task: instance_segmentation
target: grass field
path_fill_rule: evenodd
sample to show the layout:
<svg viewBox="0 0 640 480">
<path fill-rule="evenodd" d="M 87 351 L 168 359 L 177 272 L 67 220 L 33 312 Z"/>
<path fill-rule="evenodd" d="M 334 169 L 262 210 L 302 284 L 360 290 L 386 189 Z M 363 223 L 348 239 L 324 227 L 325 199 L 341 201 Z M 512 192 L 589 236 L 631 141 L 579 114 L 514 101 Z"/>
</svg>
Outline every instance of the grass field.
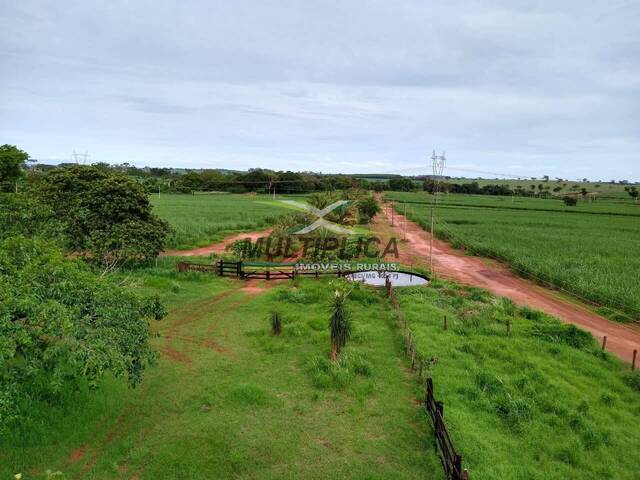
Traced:
<svg viewBox="0 0 640 480">
<path fill-rule="evenodd" d="M 159 197 L 155 195 L 150 197 L 156 214 L 170 223 L 174 230 L 173 234 L 169 237 L 167 247 L 173 249 L 185 249 L 204 246 L 220 240 L 226 235 L 246 231 L 255 230 L 268 226 L 274 218 L 290 211 L 286 206 L 273 201 L 266 195 L 247 195 L 231 194 L 209 195 L 174 195 L 164 194 Z"/>
<path fill-rule="evenodd" d="M 434 381 L 436 398 L 443 400 L 445 417 L 457 448 L 461 450 L 472 478 L 503 480 L 508 479 L 546 480 L 574 478 L 589 479 L 636 479 L 640 470 L 640 430 L 636 427 L 640 411 L 640 376 L 632 376 L 618 360 L 600 351 L 590 335 L 527 309 L 519 310 L 509 302 L 499 301 L 477 289 L 463 289 L 451 283 L 439 282 L 428 288 L 408 288 L 395 290 L 402 311 L 413 333 L 418 350 L 427 358 L 438 359 L 430 363 L 429 372 Z M 442 329 L 445 314 L 448 318 L 448 330 Z M 511 322 L 511 335 L 507 335 L 506 322 Z"/>
<path fill-rule="evenodd" d="M 326 281 L 307 281 L 295 286 L 289 284 L 266 291 L 245 291 L 241 282 L 198 274 L 176 274 L 168 258 L 160 268 L 128 273 L 131 287 L 147 293 L 158 293 L 170 306 L 170 315 L 154 326 L 161 336 L 153 341 L 161 356 L 158 365 L 149 371 L 139 389 L 129 390 L 119 381 L 109 380 L 101 392 L 69 392 L 61 407 L 32 404 L 33 417 L 0 446 L 0 478 L 11 478 L 20 471 L 24 479 L 43 478 L 47 468 L 69 479 L 113 479 L 117 478 L 166 479 L 324 479 L 328 478 L 410 479 L 439 477 L 441 468 L 430 444 L 426 421 L 414 399 L 416 387 L 405 372 L 394 335 L 392 316 L 377 293 L 357 291 L 350 302 L 355 329 L 342 366 L 332 366 L 328 360 L 328 304 L 330 289 Z M 286 319 L 282 336 L 273 338 L 269 330 L 269 313 L 277 308 Z"/>
<path fill-rule="evenodd" d="M 477 182 L 480 187 L 487 185 L 508 185 L 513 189 L 519 186 L 526 191 L 530 190 L 531 185 L 535 185 L 536 189 L 539 184 L 550 187 L 550 191 L 559 186 L 562 189 L 560 193 L 567 193 L 572 191 L 572 187 L 577 187 L 577 191 L 584 188 L 589 192 L 596 192 L 600 195 L 606 197 L 617 197 L 629 199 L 630 198 L 624 188 L 632 184 L 611 183 L 606 181 L 602 182 L 591 181 L 587 182 L 570 180 L 559 182 L 552 178 L 547 182 L 541 179 L 532 180 L 530 179 L 488 179 L 453 178 L 445 180 L 448 182 L 462 184 Z"/>
<path fill-rule="evenodd" d="M 437 214 L 438 221 L 437 234 L 451 241 L 454 246 L 466 248 L 470 253 L 495 257 L 507 261 L 519 273 L 536 277 L 606 307 L 622 311 L 635 320 L 640 319 L 640 287 L 637 274 L 640 269 L 640 257 L 633 252 L 640 252 L 640 204 L 631 200 L 584 202 L 575 207 L 566 207 L 561 201 L 530 198 L 457 195 L 447 195 L 439 199 Z M 396 201 L 396 209 L 427 229 L 432 198 L 424 193 L 394 193 L 387 194 L 385 198 Z M 625 319 L 603 308 L 602 313 L 624 320 Z"/>
</svg>

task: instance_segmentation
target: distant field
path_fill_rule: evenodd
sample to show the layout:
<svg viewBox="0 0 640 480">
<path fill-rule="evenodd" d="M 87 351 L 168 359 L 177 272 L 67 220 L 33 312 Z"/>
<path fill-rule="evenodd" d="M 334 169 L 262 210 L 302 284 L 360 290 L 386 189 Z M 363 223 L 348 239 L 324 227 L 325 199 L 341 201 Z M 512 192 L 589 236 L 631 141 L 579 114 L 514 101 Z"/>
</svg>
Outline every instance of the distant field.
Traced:
<svg viewBox="0 0 640 480">
<path fill-rule="evenodd" d="M 170 237 L 167 247 L 174 249 L 185 249 L 204 246 L 219 240 L 228 234 L 258 229 L 265 227 L 275 218 L 290 211 L 286 206 L 273 202 L 268 195 L 245 195 L 231 194 L 209 195 L 174 195 L 164 194 L 159 197 L 154 194 L 151 198 L 155 213 L 169 222 L 175 231 Z"/>
<path fill-rule="evenodd" d="M 623 311 L 635 319 L 640 319 L 640 285 L 637 280 L 640 267 L 640 205 L 629 199 L 580 203 L 575 207 L 566 207 L 560 200 L 461 195 L 447 195 L 439 198 L 437 235 L 450 240 L 455 246 L 464 247 L 473 254 L 497 257 L 510 263 L 515 270 L 525 275 L 532 275 L 602 305 Z M 396 201 L 396 209 L 402 213 L 406 209 L 407 215 L 427 229 L 431 197 L 424 193 L 408 193 L 392 192 L 385 197 Z M 611 312 L 601 312 L 611 316 Z"/>
<path fill-rule="evenodd" d="M 485 185 L 509 185 L 512 189 L 519 186 L 526 190 L 530 190 L 532 185 L 538 186 L 540 184 L 547 186 L 552 190 L 557 187 L 562 187 L 562 193 L 570 192 L 572 187 L 577 186 L 578 191 L 583 188 L 590 192 L 597 192 L 603 196 L 618 196 L 629 199 L 630 198 L 624 189 L 627 185 L 617 183 L 597 182 L 567 181 L 557 182 L 554 178 L 546 182 L 540 179 L 535 180 L 527 179 L 522 180 L 512 179 L 481 179 L 459 178 L 451 178 L 446 180 L 448 183 L 457 183 L 461 184 L 466 183 L 477 182 L 481 187 Z"/>
</svg>

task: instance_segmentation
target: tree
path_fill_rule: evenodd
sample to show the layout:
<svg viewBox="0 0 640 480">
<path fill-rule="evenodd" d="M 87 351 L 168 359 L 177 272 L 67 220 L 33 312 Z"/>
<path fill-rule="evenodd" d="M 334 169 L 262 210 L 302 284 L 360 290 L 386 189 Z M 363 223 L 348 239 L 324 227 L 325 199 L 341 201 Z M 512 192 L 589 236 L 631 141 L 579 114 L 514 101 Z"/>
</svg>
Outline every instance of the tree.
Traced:
<svg viewBox="0 0 640 480">
<path fill-rule="evenodd" d="M 638 189 L 634 186 L 630 186 L 632 187 L 625 187 L 625 191 L 636 201 L 638 200 L 639 193 Z"/>
<path fill-rule="evenodd" d="M 20 420 L 28 411 L 30 403 L 43 401 L 54 402 L 68 389 L 85 383 L 94 388 L 99 387 L 101 379 L 108 373 L 117 377 L 126 377 L 131 386 L 139 385 L 147 366 L 153 363 L 155 355 L 149 343 L 150 331 L 149 320 L 162 318 L 167 312 L 157 298 L 143 298 L 120 286 L 111 278 L 97 276 L 81 263 L 65 258 L 53 244 L 41 240 L 13 237 L 0 242 L 0 366 L 0 429 Z"/>
<path fill-rule="evenodd" d="M 395 191 L 413 191 L 415 188 L 414 182 L 410 178 L 404 177 L 395 177 L 388 180 L 390 190 Z"/>
<path fill-rule="evenodd" d="M 15 182 L 23 176 L 23 170 L 28 160 L 29 162 L 29 155 L 25 152 L 12 145 L 5 144 L 0 146 L 0 182 Z"/>
<path fill-rule="evenodd" d="M 336 362 L 342 350 L 351 335 L 351 325 L 349 312 L 346 307 L 346 301 L 350 292 L 344 287 L 340 287 L 335 290 L 331 306 L 332 312 L 329 323 L 331 343 L 331 360 Z"/>
<path fill-rule="evenodd" d="M 577 204 L 577 198 L 574 196 L 570 196 L 568 195 L 563 197 L 563 200 L 566 206 L 576 206 Z"/>
<path fill-rule="evenodd" d="M 49 207 L 39 202 L 34 198 L 22 193 L 11 194 L 5 193 L 0 193 L 0 240 L 15 236 L 24 236 L 29 237 L 38 236 L 52 240 L 59 238 L 60 232 L 59 225 L 52 218 L 52 212 Z"/>
<path fill-rule="evenodd" d="M 369 223 L 376 214 L 380 212 L 380 208 L 377 201 L 373 196 L 368 195 L 358 200 L 356 205 L 358 210 L 359 218 L 360 223 Z"/>
<path fill-rule="evenodd" d="M 37 199 L 52 211 L 53 217 L 60 225 L 64 236 L 65 248 L 101 265 L 108 270 L 122 265 L 143 263 L 156 257 L 163 249 L 165 239 L 170 230 L 169 225 L 154 214 L 143 186 L 119 173 L 86 166 L 74 166 L 67 168 L 57 169 L 41 177 L 32 187 L 32 192 Z"/>
</svg>

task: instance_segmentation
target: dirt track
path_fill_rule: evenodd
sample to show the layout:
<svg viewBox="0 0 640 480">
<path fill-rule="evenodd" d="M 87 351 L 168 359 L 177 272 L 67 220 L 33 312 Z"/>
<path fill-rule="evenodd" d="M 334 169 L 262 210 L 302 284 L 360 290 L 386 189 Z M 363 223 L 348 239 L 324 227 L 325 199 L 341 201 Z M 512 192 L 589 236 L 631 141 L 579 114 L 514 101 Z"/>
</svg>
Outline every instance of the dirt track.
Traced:
<svg viewBox="0 0 640 480">
<path fill-rule="evenodd" d="M 196 248 L 188 250 L 170 250 L 162 252 L 161 256 L 205 256 L 214 253 L 219 254 L 224 253 L 227 246 L 238 240 L 243 240 L 249 238 L 253 242 L 261 237 L 268 237 L 273 229 L 266 229 L 261 231 L 251 232 L 236 234 L 226 237 L 220 242 L 203 247 Z"/>
<path fill-rule="evenodd" d="M 640 350 L 640 328 L 636 325 L 627 325 L 616 323 L 598 315 L 587 307 L 561 297 L 558 293 L 516 276 L 503 264 L 490 260 L 466 255 L 463 251 L 454 249 L 444 241 L 434 240 L 433 261 L 435 272 L 442 277 L 468 285 L 480 287 L 490 291 L 496 295 L 510 298 L 520 306 L 526 305 L 548 313 L 566 322 L 577 325 L 589 331 L 600 341 L 607 335 L 607 350 L 624 360 L 630 362 L 634 348 Z M 395 227 L 391 227 L 391 210 L 385 206 L 384 212 L 376 217 L 375 230 L 384 237 L 392 234 L 402 239 L 406 234 L 406 242 L 399 243 L 400 262 L 411 265 L 428 265 L 429 257 L 430 233 L 423 230 L 420 226 L 397 213 L 393 214 Z"/>
</svg>

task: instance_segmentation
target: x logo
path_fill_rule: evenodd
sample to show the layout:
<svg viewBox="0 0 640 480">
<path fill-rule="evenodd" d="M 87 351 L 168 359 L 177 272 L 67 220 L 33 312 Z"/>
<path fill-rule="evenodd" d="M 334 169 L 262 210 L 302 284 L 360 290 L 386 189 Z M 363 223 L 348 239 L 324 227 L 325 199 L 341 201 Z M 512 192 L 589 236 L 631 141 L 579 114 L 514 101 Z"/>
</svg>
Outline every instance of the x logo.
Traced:
<svg viewBox="0 0 640 480">
<path fill-rule="evenodd" d="M 348 203 L 348 200 L 340 200 L 320 210 L 310 205 L 292 200 L 281 200 L 285 203 L 307 211 L 317 216 L 319 218 L 306 227 L 294 233 L 299 235 L 311 232 L 321 227 L 339 234 L 351 234 L 351 231 L 337 224 L 324 219 L 323 217 L 337 208 Z"/>
</svg>

